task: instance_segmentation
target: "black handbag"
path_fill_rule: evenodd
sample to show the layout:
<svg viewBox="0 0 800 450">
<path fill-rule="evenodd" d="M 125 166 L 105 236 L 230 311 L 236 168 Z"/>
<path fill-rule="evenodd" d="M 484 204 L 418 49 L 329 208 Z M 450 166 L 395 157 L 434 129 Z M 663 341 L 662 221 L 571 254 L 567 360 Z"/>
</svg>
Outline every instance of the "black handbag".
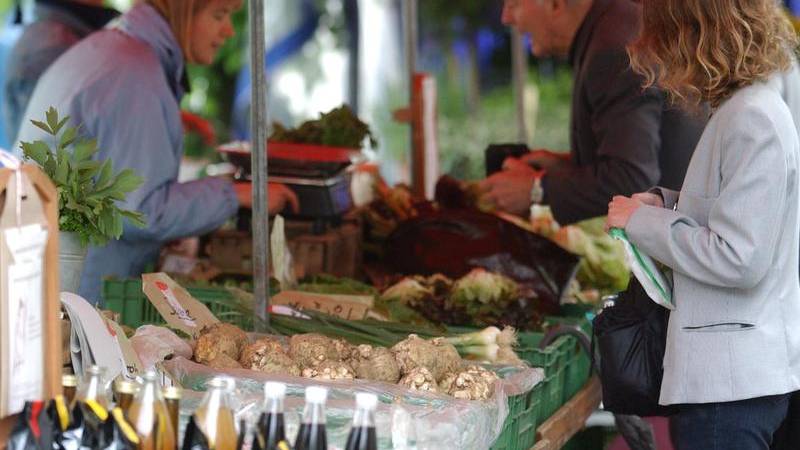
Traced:
<svg viewBox="0 0 800 450">
<path fill-rule="evenodd" d="M 644 416 L 666 416 L 675 412 L 675 408 L 662 406 L 658 403 L 663 375 L 663 360 L 665 351 L 669 311 L 651 300 L 639 282 L 633 277 L 627 290 L 619 294 L 613 305 L 605 307 L 593 320 L 593 355 L 600 376 L 604 409 L 617 414 Z"/>
</svg>

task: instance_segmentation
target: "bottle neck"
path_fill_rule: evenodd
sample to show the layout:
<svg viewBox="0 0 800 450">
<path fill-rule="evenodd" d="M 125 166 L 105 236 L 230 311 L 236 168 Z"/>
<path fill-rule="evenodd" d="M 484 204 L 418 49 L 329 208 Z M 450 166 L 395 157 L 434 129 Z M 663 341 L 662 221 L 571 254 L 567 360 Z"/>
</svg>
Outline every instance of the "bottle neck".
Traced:
<svg viewBox="0 0 800 450">
<path fill-rule="evenodd" d="M 137 396 L 141 403 L 146 404 L 151 404 L 157 401 L 162 399 L 159 388 L 154 380 L 146 380 L 139 393 Z"/>
<path fill-rule="evenodd" d="M 304 409 L 303 424 L 318 425 L 318 424 L 325 425 L 325 409 L 324 404 L 307 402 Z"/>
<path fill-rule="evenodd" d="M 278 397 L 276 398 L 266 398 L 266 412 L 273 415 L 280 414 L 284 412 L 284 397 Z"/>
<path fill-rule="evenodd" d="M 91 374 L 77 396 L 79 400 L 85 401 L 88 400 L 94 400 L 103 406 L 108 407 L 107 400 L 101 380 L 99 375 Z"/>
<path fill-rule="evenodd" d="M 216 387 L 212 387 L 207 393 L 205 398 L 198 411 L 198 417 L 202 423 L 200 425 L 203 429 L 212 445 L 217 442 L 217 430 L 219 422 L 228 418 L 223 416 L 223 410 L 229 408 L 226 393 L 222 388 Z"/>
<path fill-rule="evenodd" d="M 375 426 L 375 413 L 373 409 L 362 408 L 358 408 L 355 412 L 353 420 L 353 428 L 367 428 Z"/>
</svg>

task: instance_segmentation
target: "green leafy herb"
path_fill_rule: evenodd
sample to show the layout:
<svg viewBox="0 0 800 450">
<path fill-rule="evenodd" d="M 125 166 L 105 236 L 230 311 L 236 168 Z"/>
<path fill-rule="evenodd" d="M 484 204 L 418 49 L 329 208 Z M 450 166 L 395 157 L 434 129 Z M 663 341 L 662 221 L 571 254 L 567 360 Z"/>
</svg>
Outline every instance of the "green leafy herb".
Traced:
<svg viewBox="0 0 800 450">
<path fill-rule="evenodd" d="M 361 148 L 364 140 L 368 137 L 372 148 L 377 147 L 377 142 L 370 130 L 368 125 L 361 121 L 348 106 L 342 106 L 321 115 L 319 119 L 305 122 L 295 129 L 288 129 L 278 123 L 273 124 L 274 131 L 270 137 L 270 141 L 281 142 L 315 144 L 335 147 L 356 148 Z"/>
<path fill-rule="evenodd" d="M 135 191 L 144 181 L 129 168 L 114 174 L 111 160 L 102 162 L 90 159 L 98 152 L 97 140 L 84 138 L 77 127 L 66 127 L 69 117 L 60 118 L 56 108 L 50 107 L 45 115 L 45 122 L 33 120 L 31 122 L 51 137 L 52 146 L 42 140 L 20 143 L 25 158 L 38 164 L 56 185 L 59 203 L 59 227 L 61 231 L 77 233 L 83 245 L 105 245 L 110 239 L 118 239 L 122 235 L 124 218 L 137 227 L 145 227 L 144 216 L 138 212 L 120 209 L 116 202 L 124 201 L 127 194 Z"/>
</svg>

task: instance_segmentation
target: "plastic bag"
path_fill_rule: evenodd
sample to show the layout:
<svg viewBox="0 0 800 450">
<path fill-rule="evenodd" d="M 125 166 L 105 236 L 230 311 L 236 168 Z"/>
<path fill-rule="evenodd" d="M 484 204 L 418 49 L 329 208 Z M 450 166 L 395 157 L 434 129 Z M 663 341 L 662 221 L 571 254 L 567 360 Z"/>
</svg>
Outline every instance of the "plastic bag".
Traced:
<svg viewBox="0 0 800 450">
<path fill-rule="evenodd" d="M 180 356 L 188 359 L 192 357 L 193 351 L 190 345 L 170 330 L 164 327 L 149 325 L 145 325 L 138 328 L 135 334 L 130 341 L 145 369 L 153 368 L 156 363 L 175 356 Z"/>
<path fill-rule="evenodd" d="M 561 301 L 578 268 L 579 259 L 549 240 L 517 225 L 493 215 L 467 209 L 454 209 L 422 214 L 415 218 L 402 222 L 386 241 L 386 259 L 392 272 L 413 275 L 431 275 L 439 273 L 453 279 L 462 277 L 476 267 L 504 275 L 515 280 L 533 301 L 528 304 L 542 314 L 558 314 Z"/>
<path fill-rule="evenodd" d="M 629 241 L 627 235 L 623 229 L 615 228 L 609 231 L 610 235 L 623 243 L 626 251 L 626 259 L 634 275 L 650 298 L 659 305 L 670 310 L 674 310 L 675 306 L 673 302 L 671 285 L 666 278 L 657 267 L 653 260 L 647 255 L 639 251 L 637 247 Z"/>
<path fill-rule="evenodd" d="M 272 232 L 270 238 L 270 246 L 273 269 L 273 277 L 278 280 L 281 290 L 289 290 L 297 285 L 297 280 L 294 270 L 293 259 L 287 241 L 285 233 L 284 220 L 282 216 L 278 215 L 274 219 Z"/>
<path fill-rule="evenodd" d="M 652 302 L 639 282 L 634 278 L 625 292 L 621 293 L 613 306 L 606 307 L 593 321 L 594 340 L 592 345 L 597 348 L 600 359 L 600 375 L 604 409 L 613 413 L 643 416 L 669 415 L 673 409 L 659 405 L 669 311 Z"/>
</svg>

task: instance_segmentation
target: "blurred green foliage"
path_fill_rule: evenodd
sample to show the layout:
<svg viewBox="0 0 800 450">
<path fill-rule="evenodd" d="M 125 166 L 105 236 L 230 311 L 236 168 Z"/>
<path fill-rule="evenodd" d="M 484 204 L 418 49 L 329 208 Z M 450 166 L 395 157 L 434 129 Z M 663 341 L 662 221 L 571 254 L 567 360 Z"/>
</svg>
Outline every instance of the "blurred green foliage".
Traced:
<svg viewBox="0 0 800 450">
<path fill-rule="evenodd" d="M 484 160 L 484 150 L 489 144 L 517 142 L 517 129 L 515 100 L 510 86 L 496 87 L 482 96 L 481 108 L 474 114 L 469 114 L 463 106 L 463 92 L 455 91 L 442 86 L 439 101 L 439 143 L 441 171 L 460 179 L 474 180 L 483 178 L 485 173 Z M 543 77 L 533 70 L 530 76 L 530 82 L 535 84 L 539 92 L 538 113 L 535 117 L 528 117 L 528 121 L 534 121 L 535 128 L 529 126 L 529 133 L 534 130 L 531 148 L 545 148 L 557 151 L 569 150 L 569 115 L 572 81 L 569 69 L 561 68 L 553 77 Z"/>
</svg>

